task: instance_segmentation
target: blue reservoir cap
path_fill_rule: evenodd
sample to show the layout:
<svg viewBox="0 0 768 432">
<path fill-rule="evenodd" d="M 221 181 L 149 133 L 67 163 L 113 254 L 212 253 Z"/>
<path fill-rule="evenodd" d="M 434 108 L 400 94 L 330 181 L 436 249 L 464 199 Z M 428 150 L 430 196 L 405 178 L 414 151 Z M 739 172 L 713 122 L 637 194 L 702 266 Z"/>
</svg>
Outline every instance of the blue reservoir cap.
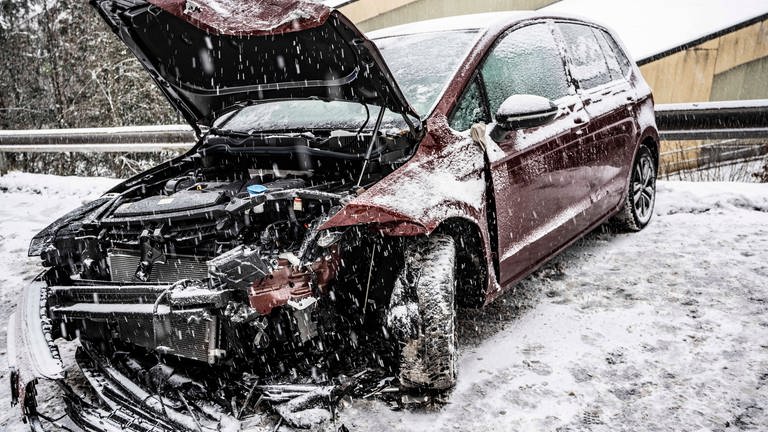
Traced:
<svg viewBox="0 0 768 432">
<path fill-rule="evenodd" d="M 262 185 L 257 184 L 255 185 L 251 185 L 247 187 L 247 190 L 250 196 L 256 196 L 265 193 L 268 189 L 268 188 Z"/>
</svg>

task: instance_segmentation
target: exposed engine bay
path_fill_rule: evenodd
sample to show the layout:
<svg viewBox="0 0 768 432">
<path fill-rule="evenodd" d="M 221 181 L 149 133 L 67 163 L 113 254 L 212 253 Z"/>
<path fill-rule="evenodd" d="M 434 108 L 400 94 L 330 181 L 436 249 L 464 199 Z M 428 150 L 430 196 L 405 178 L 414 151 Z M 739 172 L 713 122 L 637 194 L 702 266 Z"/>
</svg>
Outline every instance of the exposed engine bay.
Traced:
<svg viewBox="0 0 768 432">
<path fill-rule="evenodd" d="M 346 283 L 354 286 L 344 291 L 353 303 L 362 303 L 350 293 L 360 289 L 355 261 L 362 255 L 354 251 L 361 240 L 340 241 L 343 237 L 358 238 L 349 231 L 318 229 L 328 218 L 338 212 L 349 199 L 395 169 L 410 156 L 412 149 L 408 137 L 338 133 L 319 138 L 309 134 L 231 136 L 210 134 L 195 153 L 191 153 L 148 178 L 144 178 L 91 204 L 82 215 L 40 234 L 49 236 L 41 255 L 47 272 L 49 314 L 62 325 L 54 327 L 54 337 L 79 338 L 107 354 L 132 349 L 210 364 L 250 358 L 268 347 L 317 343 L 324 314 L 319 306 L 331 291 Z"/>
</svg>

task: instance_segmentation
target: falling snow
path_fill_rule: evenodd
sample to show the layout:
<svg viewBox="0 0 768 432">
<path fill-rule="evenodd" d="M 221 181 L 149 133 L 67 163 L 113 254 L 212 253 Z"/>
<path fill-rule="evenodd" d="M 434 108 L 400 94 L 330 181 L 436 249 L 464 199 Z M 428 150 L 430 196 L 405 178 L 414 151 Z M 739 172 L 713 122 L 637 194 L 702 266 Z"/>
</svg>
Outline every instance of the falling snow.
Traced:
<svg viewBox="0 0 768 432">
<path fill-rule="evenodd" d="M 655 221 L 643 232 L 629 235 L 598 231 L 585 238 L 482 312 L 461 311 L 459 323 L 460 350 L 459 381 L 446 406 L 436 411 L 391 411 L 383 402 L 356 399 L 343 409 L 336 422 L 324 422 L 324 430 L 336 430 L 342 423 L 351 430 L 558 430 L 758 430 L 768 422 L 768 348 L 765 341 L 768 289 L 768 186 L 759 184 L 660 182 Z M 115 184 L 114 180 L 11 173 L 0 178 L 0 195 L 4 204 L 0 210 L 0 318 L 4 323 L 21 286 L 38 272 L 37 260 L 25 258 L 30 237 L 51 220 Z M 0 429 L 17 432 L 26 430 L 15 409 L 0 413 Z M 0 348 L 0 366 L 5 373 L 5 350 Z M 8 391 L 2 390 L 0 402 L 8 406 Z M 42 395 L 43 404 L 57 403 Z M 5 332 L 3 328 L 0 344 L 4 348 Z"/>
</svg>

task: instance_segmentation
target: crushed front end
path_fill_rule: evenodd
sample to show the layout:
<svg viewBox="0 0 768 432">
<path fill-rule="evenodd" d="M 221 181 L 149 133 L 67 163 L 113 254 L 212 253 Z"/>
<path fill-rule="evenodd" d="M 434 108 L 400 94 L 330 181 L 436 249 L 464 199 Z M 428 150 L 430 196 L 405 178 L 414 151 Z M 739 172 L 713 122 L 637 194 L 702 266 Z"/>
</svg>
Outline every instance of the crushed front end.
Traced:
<svg viewBox="0 0 768 432">
<path fill-rule="evenodd" d="M 195 419 L 194 408 L 180 407 L 186 414 L 173 413 L 182 392 L 160 405 L 147 396 L 178 379 L 180 390 L 205 393 L 208 384 L 191 378 L 212 367 L 219 379 L 236 370 L 259 370 L 276 351 L 285 351 L 288 346 L 298 349 L 318 339 L 318 303 L 336 277 L 340 264 L 339 247 L 327 238 L 320 239 L 316 228 L 338 204 L 338 195 L 301 189 L 301 181 L 258 182 L 258 189 L 241 182 L 199 182 L 184 178 L 167 181 L 163 194 L 120 202 L 121 193 L 104 202 L 95 212 L 105 211 L 98 221 L 85 218 L 59 230 L 42 254 L 46 270 L 27 288 L 10 325 L 9 341 L 14 402 L 22 402 L 25 415 L 34 423 L 38 421 L 34 398 L 34 380 L 42 378 L 64 382 L 64 369 L 55 340 L 79 338 L 78 364 L 102 404 L 87 409 L 71 388 L 65 387 L 70 416 L 84 430 L 122 430 L 130 419 L 141 419 L 128 430 L 198 430 L 207 422 L 213 431 L 233 415 L 209 406 L 207 415 Z M 170 190 L 189 180 L 183 191 Z M 241 374 L 236 378 L 240 386 L 246 385 Z M 191 374 L 174 372 L 179 366 Z M 235 398 L 236 388 L 224 400 Z"/>
<path fill-rule="evenodd" d="M 254 420 L 255 400 L 251 400 L 255 387 L 314 374 L 313 384 L 330 383 L 321 356 L 337 363 L 349 362 L 340 348 L 351 341 L 387 301 L 387 277 L 371 277 L 373 249 L 399 240 L 377 236 L 370 226 L 320 229 L 364 189 L 343 178 L 342 169 L 357 173 L 360 164 L 332 158 L 304 160 L 299 167 L 262 156 L 264 137 L 252 137 L 237 155 L 228 147 L 215 147 L 233 138 L 210 135 L 199 150 L 125 183 L 100 199 L 63 217 L 33 239 L 29 255 L 41 257 L 45 270 L 28 288 L 10 327 L 9 342 L 15 403 L 21 403 L 26 417 L 36 423 L 34 381 L 47 378 L 62 383 L 70 417 L 82 430 L 125 430 L 125 419 L 143 418 L 150 423 L 131 423 L 127 430 L 219 430 L 223 424 Z M 67 384 L 56 341 L 78 341 L 76 360 L 91 389 L 91 403 Z M 374 162 L 367 168 L 363 186 L 373 184 L 401 164 Z M 379 136 L 375 141 L 380 149 L 402 153 L 407 138 Z M 370 143 L 370 134 L 366 140 L 355 136 L 323 138 L 352 146 Z M 307 145 L 308 138 L 295 133 L 270 139 Z M 398 265 L 395 257 L 375 262 L 376 273 L 394 273 L 383 267 Z"/>
<path fill-rule="evenodd" d="M 340 194 L 304 189 L 306 183 L 300 178 L 265 181 L 258 179 L 208 180 L 192 173 L 166 181 L 160 194 L 130 199 L 123 193 L 101 206 L 105 213 L 94 224 L 69 225 L 71 233 L 60 230 L 53 243 L 43 253 L 44 264 L 52 269 L 45 276 L 49 291 L 48 308 L 50 319 L 62 324 L 54 329 L 54 336 L 86 338 L 93 342 L 115 344 L 115 340 L 165 354 L 212 364 L 247 350 L 242 342 L 244 334 L 253 330 L 259 340 L 280 340 L 300 329 L 299 339 L 305 343 L 316 331 L 306 318 L 314 304 L 335 277 L 339 260 L 337 247 L 318 245 L 318 225 L 339 206 Z M 280 321 L 272 315 L 279 315 L 283 329 L 276 333 L 272 324 Z"/>
<path fill-rule="evenodd" d="M 136 0 L 127 1 L 91 0 L 101 16 L 149 72 L 162 91 L 198 134 L 199 141 L 189 153 L 131 178 L 102 197 L 62 217 L 34 238 L 28 254 L 41 257 L 44 270 L 26 290 L 9 328 L 13 396 L 34 428 L 42 428 L 35 399 L 35 382 L 50 379 L 61 385 L 72 426 L 88 431 L 202 431 L 247 429 L 260 421 L 256 407 L 262 400 L 317 399 L 327 403 L 337 397 L 326 364 L 353 366 L 355 356 L 340 347 L 367 343 L 366 331 L 382 334 L 380 317 L 402 257 L 393 251 L 403 240 L 381 234 L 375 215 L 322 229 L 329 220 L 411 159 L 425 135 L 425 125 L 404 97 L 377 48 L 343 15 L 312 2 L 276 2 L 268 8 L 242 8 L 237 3 Z M 77 351 L 71 356 L 88 384 L 88 395 L 66 382 L 68 367 L 59 352 L 62 341 L 76 341 Z M 264 387 L 300 376 L 311 377 L 300 390 Z M 301 426 L 299 415 L 292 424 L 288 410 L 280 415 L 294 426 Z M 285 20 L 275 15 L 274 5 L 284 6 Z M 399 235 L 424 234 L 400 229 Z"/>
</svg>

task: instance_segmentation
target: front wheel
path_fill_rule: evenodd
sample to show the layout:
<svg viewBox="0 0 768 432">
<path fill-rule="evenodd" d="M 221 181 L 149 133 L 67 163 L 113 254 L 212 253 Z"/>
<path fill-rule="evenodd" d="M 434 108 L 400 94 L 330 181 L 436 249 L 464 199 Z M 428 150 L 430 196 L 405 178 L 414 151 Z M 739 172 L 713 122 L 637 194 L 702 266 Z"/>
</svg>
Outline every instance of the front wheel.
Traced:
<svg viewBox="0 0 768 432">
<path fill-rule="evenodd" d="M 458 355 L 456 347 L 455 324 L 455 284 L 456 248 L 452 236 L 435 235 L 428 238 L 415 241 L 406 247 L 404 264 L 395 282 L 386 318 L 388 331 L 397 340 L 400 351 L 400 365 L 399 378 L 401 387 L 413 389 L 442 390 L 452 388 L 456 381 Z"/>
<path fill-rule="evenodd" d="M 621 209 L 615 218 L 615 222 L 624 230 L 635 232 L 644 229 L 652 218 L 656 195 L 656 164 L 649 148 L 643 144 L 640 148 L 633 164 L 628 193 Z"/>
</svg>

